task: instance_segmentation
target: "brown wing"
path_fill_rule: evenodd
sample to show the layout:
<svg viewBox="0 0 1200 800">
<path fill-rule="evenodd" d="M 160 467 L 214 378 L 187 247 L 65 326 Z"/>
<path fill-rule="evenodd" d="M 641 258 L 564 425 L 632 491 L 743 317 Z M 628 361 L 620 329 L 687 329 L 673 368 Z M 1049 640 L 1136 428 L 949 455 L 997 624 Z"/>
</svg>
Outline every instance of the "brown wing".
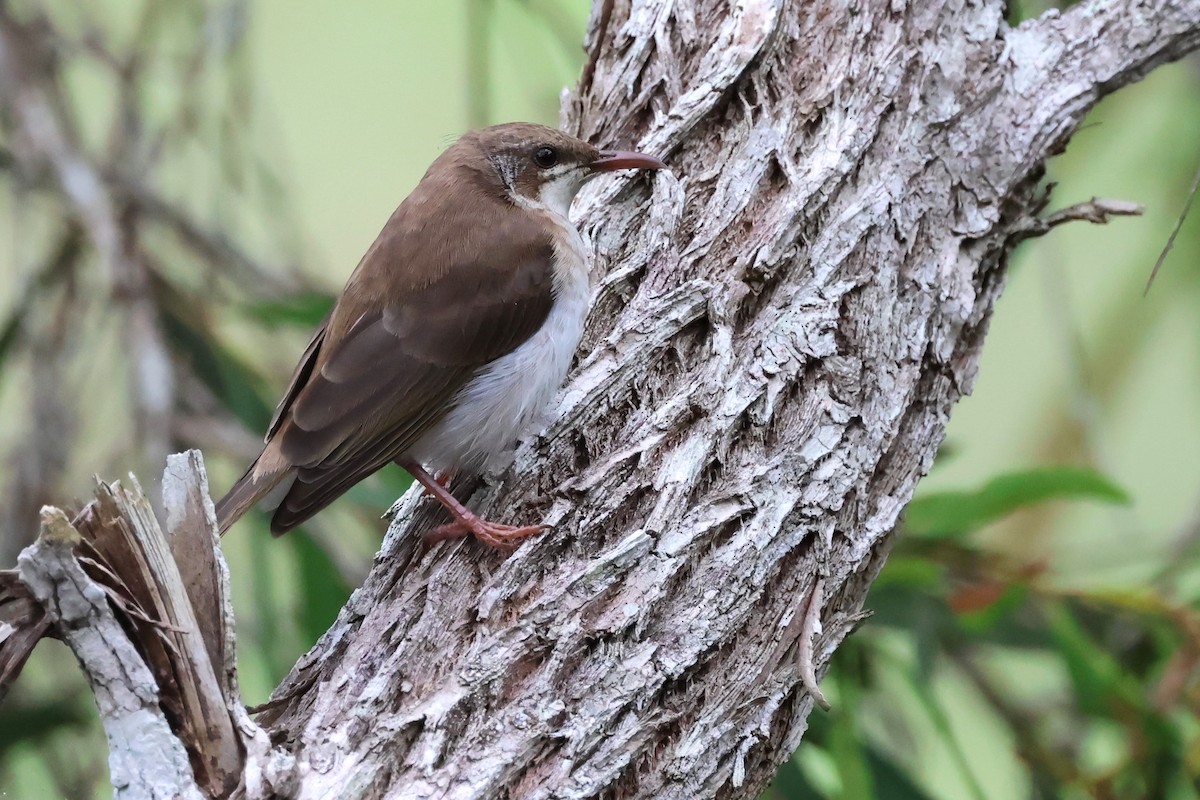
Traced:
<svg viewBox="0 0 1200 800">
<path fill-rule="evenodd" d="M 296 372 L 305 382 L 294 391 L 277 427 L 281 454 L 297 468 L 297 480 L 272 520 L 272 529 L 281 533 L 311 516 L 360 480 L 404 453 L 445 414 L 453 397 L 479 367 L 515 349 L 542 326 L 552 306 L 554 249 L 548 238 L 484 250 L 490 263 L 459 262 L 448 267 L 440 278 L 410 291 L 378 310 L 362 314 L 336 342 L 318 334 L 312 366 Z M 496 269 L 493 264 L 510 256 L 516 268 Z"/>
<path fill-rule="evenodd" d="M 275 435 L 283 419 L 300 390 L 307 382 L 312 372 L 325 339 L 327 330 L 333 311 L 331 310 L 321 322 L 301 357 L 295 369 L 285 393 L 276 408 L 265 438 L 267 442 Z"/>
</svg>

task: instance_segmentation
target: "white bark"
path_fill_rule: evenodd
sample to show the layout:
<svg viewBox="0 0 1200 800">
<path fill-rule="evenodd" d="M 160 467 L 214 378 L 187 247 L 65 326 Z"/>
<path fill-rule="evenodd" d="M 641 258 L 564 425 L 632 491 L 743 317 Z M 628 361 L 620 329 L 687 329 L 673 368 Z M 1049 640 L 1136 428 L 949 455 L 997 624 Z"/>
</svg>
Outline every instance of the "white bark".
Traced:
<svg viewBox="0 0 1200 800">
<path fill-rule="evenodd" d="M 62 638 L 75 653 L 94 693 L 110 748 L 109 769 L 117 800 L 200 800 L 204 797 L 194 782 L 185 749 L 171 729 L 160 707 L 158 686 L 149 667 L 110 609 L 104 590 L 87 576 L 73 554 L 81 539 L 64 514 L 57 509 L 43 509 L 43 532 L 38 542 L 23 551 L 18 560 L 20 578 L 48 611 Z"/>
<path fill-rule="evenodd" d="M 566 127 L 606 146 L 632 146 L 667 158 L 673 174 L 593 184 L 575 209 L 596 246 L 599 287 L 578 362 L 543 434 L 521 445 L 513 468 L 471 497 L 473 507 L 507 523 L 550 522 L 556 528 L 507 557 L 458 541 L 424 551 L 417 536 L 441 517 L 415 490 L 403 500 L 372 573 L 333 627 L 277 692 L 278 706 L 261 718 L 302 767 L 299 797 L 423 798 L 750 797 L 760 791 L 804 734 L 814 676 L 855 625 L 902 509 L 935 455 L 953 401 L 970 389 L 992 305 L 1003 287 L 1006 254 L 1018 240 L 1045 229 L 1037 186 L 1045 158 L 1059 151 L 1098 98 L 1200 43 L 1200 2 L 1086 2 L 1010 29 L 999 2 L 821 3 L 745 0 L 731 5 L 617 0 L 596 3 L 588 39 L 590 59 L 577 94 L 564 98 Z"/>
<path fill-rule="evenodd" d="M 247 797 L 262 799 L 289 794 L 295 778 L 294 761 L 287 752 L 272 749 L 264 731 L 249 718 L 237 687 L 233 619 L 227 569 L 220 551 L 215 515 L 200 454 L 194 451 L 169 457 L 163 480 L 163 503 L 167 510 L 169 542 L 135 479 L 130 488 L 99 483 L 93 500 L 71 521 L 58 508 L 43 508 L 40 539 L 20 554 L 18 571 L 0 573 L 0 629 L 0 688 L 0 696 L 49 622 L 73 652 L 93 690 L 108 740 L 114 796 L 120 800 L 144 800 L 225 797 L 236 787 Z M 39 601 L 46 619 L 27 610 L 26 596 Z"/>
</svg>

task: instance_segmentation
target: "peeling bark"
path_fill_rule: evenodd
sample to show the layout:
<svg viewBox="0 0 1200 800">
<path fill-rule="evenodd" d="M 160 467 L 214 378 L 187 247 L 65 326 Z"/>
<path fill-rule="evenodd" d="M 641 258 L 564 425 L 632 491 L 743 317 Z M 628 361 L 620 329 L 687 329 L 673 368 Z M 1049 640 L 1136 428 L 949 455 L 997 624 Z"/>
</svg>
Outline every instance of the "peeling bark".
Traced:
<svg viewBox="0 0 1200 800">
<path fill-rule="evenodd" d="M 602 145 L 631 145 L 666 158 L 674 173 L 589 186 L 575 210 L 596 249 L 594 307 L 578 360 L 542 434 L 520 444 L 512 469 L 470 489 L 470 504 L 493 519 L 556 526 L 507 557 L 459 540 L 424 551 L 417 535 L 442 520 L 416 490 L 402 500 L 372 573 L 322 640 L 296 667 L 260 720 L 303 769 L 298 797 L 427 798 L 750 797 L 761 791 L 804 734 L 814 684 L 835 648 L 863 617 L 863 601 L 903 509 L 936 453 L 952 405 L 974 382 L 980 348 L 1013 244 L 1049 229 L 1038 184 L 1045 159 L 1061 150 L 1097 99 L 1200 45 L 1200 2 L 1086 2 L 1010 28 L 1000 2 L 822 3 L 746 0 L 732 4 L 610 0 L 595 4 L 587 41 L 590 57 L 577 92 L 564 97 L 564 127 Z"/>
<path fill-rule="evenodd" d="M 295 781 L 294 759 L 285 751 L 272 749 L 264 731 L 251 720 L 241 700 L 236 678 L 235 641 L 227 568 L 220 550 L 215 514 L 199 452 L 171 455 L 162 481 L 168 533 L 164 536 L 148 500 L 134 479 L 131 488 L 99 483 L 93 500 L 72 521 L 58 508 L 42 508 L 42 529 L 37 542 L 20 553 L 17 571 L 0 572 L 0 697 L 15 678 L 31 649 L 50 629 L 72 649 L 93 691 L 108 740 L 110 775 L 116 800 L 139 800 L 228 797 L 235 789 L 252 799 L 289 796 Z"/>
<path fill-rule="evenodd" d="M 200 800 L 204 797 L 194 782 L 184 746 L 171 729 L 161 709 L 159 689 L 150 668 L 109 607 L 105 591 L 86 574 L 74 554 L 81 537 L 60 509 L 43 509 L 43 532 L 38 542 L 23 551 L 18 560 L 20 578 L 51 615 L 62 638 L 75 653 L 94 694 L 110 747 L 109 766 L 115 796 L 124 800 Z"/>
</svg>

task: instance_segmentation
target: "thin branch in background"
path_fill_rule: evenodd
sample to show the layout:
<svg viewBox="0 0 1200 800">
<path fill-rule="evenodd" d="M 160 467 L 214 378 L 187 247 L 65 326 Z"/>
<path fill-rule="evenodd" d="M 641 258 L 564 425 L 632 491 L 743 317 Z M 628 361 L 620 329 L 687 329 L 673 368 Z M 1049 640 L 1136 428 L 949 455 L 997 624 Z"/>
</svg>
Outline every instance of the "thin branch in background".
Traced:
<svg viewBox="0 0 1200 800">
<path fill-rule="evenodd" d="M 0 563 L 13 564 L 21 548 L 31 543 L 36 529 L 29 521 L 37 519 L 38 511 L 58 489 L 71 451 L 71 443 L 78 426 L 77 410 L 62 391 L 68 366 L 78 343 L 79 330 L 74 320 L 77 297 L 77 278 L 75 272 L 82 255 L 82 234 L 77 226 L 70 225 L 51 257 L 32 282 L 11 320 L 11 347 L 22 339 L 29 350 L 28 367 L 31 373 L 31 391 L 28 398 L 26 435 L 6 458 L 11 476 L 2 517 L 8 535 L 0 536 Z M 40 296 L 54 288 L 60 289 L 56 295 L 42 303 Z"/>
<path fill-rule="evenodd" d="M 293 293 L 300 287 L 295 277 L 281 275 L 279 270 L 257 262 L 222 231 L 208 228 L 145 184 L 124 180 L 119 183 L 120 188 L 148 219 L 159 223 L 177 237 L 180 242 L 214 269 L 227 274 L 240 282 L 250 279 L 269 294 L 281 295 Z"/>
<path fill-rule="evenodd" d="M 214 56 L 229 56 L 242 37 L 238 15 L 214 34 L 207 25 L 215 13 L 192 1 L 167 12 L 162 4 L 144 3 L 129 38 L 112 45 L 103 20 L 80 8 L 62 28 L 48 8 L 18 18 L 0 5 L 0 100 L 4 101 L 6 127 L 0 161 L 14 186 L 59 201 L 98 255 L 103 283 L 83 299 L 81 309 L 66 325 L 84 329 L 87 308 L 115 300 L 123 333 L 123 350 L 130 365 L 128 389 L 134 403 L 135 444 L 145 464 L 154 464 L 173 446 L 178 399 L 175 389 L 177 364 L 163 324 L 158 287 L 180 280 L 161 266 L 181 263 L 177 253 L 155 254 L 163 240 L 152 236 L 161 226 L 173 241 L 200 258 L 205 267 L 268 297 L 293 292 L 299 284 L 294 277 L 256 261 L 222 225 L 214 226 L 168 200 L 154 184 L 166 158 L 190 143 L 212 150 L 209 142 L 193 141 Z M 78 62 L 112 84 L 118 98 L 103 156 L 90 154 L 83 145 L 84 111 L 74 104 L 59 78 L 65 64 Z M 179 114 L 147 115 L 142 106 L 154 93 L 149 86 L 166 69 L 177 78 Z M 14 344 L 30 303 L 23 301 L 0 331 L 0 346 Z M 188 47 L 178 56 L 163 49 L 175 41 L 172 21 L 199 28 Z M 229 166 L 249 152 L 240 145 L 233 154 L 217 148 L 221 167 L 209 173 L 228 177 Z M 38 470 L 45 486 L 22 493 L 46 499 L 48 489 L 58 489 L 59 477 Z M 221 102 L 221 127 L 241 128 L 244 120 L 231 118 L 228 104 Z M 40 278 L 18 296 L 33 302 L 47 278 Z M 129 444 L 125 443 L 113 453 L 129 468 Z M 17 264 L 57 259 L 13 254 Z M 32 230 L 34 220 L 16 221 L 13 230 Z M 17 237 L 17 243 L 40 247 L 35 237 Z M 12 507 L 35 511 L 39 504 L 15 503 Z M 61 397 L 81 397 L 59 386 Z M 15 449 L 27 453 L 35 438 Z M 30 208 L 30 203 L 17 202 L 14 209 Z M 54 284 L 62 277 L 57 272 L 47 279 Z M 190 279 L 189 270 L 179 269 L 184 280 Z M 13 529 L 33 529 L 29 523 Z"/>
<path fill-rule="evenodd" d="M 133 363 L 133 393 L 139 435 L 138 439 L 144 462 L 150 465 L 164 459 L 170 448 L 168 435 L 174 398 L 173 366 L 158 321 L 144 265 L 138 257 L 136 219 L 118 206 L 105 184 L 101 170 L 86 157 L 80 146 L 79 126 L 61 92 L 53 57 L 38 51 L 28 25 L 20 23 L 0 8 L 0 66 L 9 77 L 4 86 L 6 99 L 22 137 L 27 159 L 46 162 L 100 257 L 113 298 L 124 307 L 125 342 Z M 132 110 L 125 108 L 117 117 L 127 117 Z"/>
<path fill-rule="evenodd" d="M 0 247 L 0 261 L 9 276 L 9 301 L 0 312 L 0 357 L 7 366 L 9 435 L 0 454 L 0 566 L 11 565 L 35 528 L 38 508 L 78 494 L 92 473 L 112 474 L 153 464 L 181 438 L 204 437 L 216 453 L 245 448 L 250 437 L 234 408 L 268 382 L 248 363 L 235 390 L 207 393 L 203 409 L 195 409 L 202 366 L 189 361 L 167 320 L 167 303 L 181 303 L 200 321 L 207 344 L 226 348 L 230 334 L 221 326 L 233 315 L 243 336 L 251 313 L 219 314 L 214 307 L 226 293 L 210 289 L 214 277 L 241 290 L 248 307 L 302 287 L 295 268 L 284 268 L 277 253 L 288 252 L 298 264 L 305 249 L 276 246 L 261 260 L 241 237 L 251 203 L 285 244 L 294 220 L 251 122 L 253 82 L 242 46 L 245 2 L 138 3 L 119 30 L 102 7 L 28 3 L 17 6 L 0 1 L 0 189 L 9 194 L 13 233 Z M 48 734 L 45 758 L 64 764 L 56 777 L 62 790 L 97 783 L 86 759 L 60 730 Z M 77 74 L 87 74 L 114 102 L 100 105 L 71 91 Z M 197 165 L 213 196 L 209 206 L 197 192 Z M 77 676 L 54 671 L 46 677 L 66 688 Z M 187 203 L 162 187 L 182 183 Z M 0 708 L 0 728 L 11 729 L 9 707 Z M 97 408 L 113 414 L 97 427 Z M 0 741 L 0 763 L 8 755 Z"/>
<path fill-rule="evenodd" d="M 485 126 L 492 122 L 492 109 L 490 85 L 491 50 L 491 26 L 494 9 L 494 0 L 469 0 L 467 4 L 467 109 L 468 127 L 475 128 Z"/>
<path fill-rule="evenodd" d="M 1078 327 L 1070 320 L 1071 296 L 1060 262 L 1056 260 L 1045 272 L 1049 282 L 1047 294 L 1051 307 L 1051 320 L 1058 328 L 1068 354 L 1068 366 L 1074 378 L 1073 390 L 1079 402 L 1076 406 L 1078 421 L 1087 439 L 1088 450 L 1094 450 L 1095 418 L 1096 394 L 1091 385 L 1086 367 L 1087 360 Z M 1075 221 L 1084 221 L 1096 224 L 1107 224 L 1114 216 L 1141 216 L 1145 210 L 1140 204 L 1120 199 L 1093 197 L 1088 200 L 1029 221 L 1027 236 L 1039 236 L 1062 224 Z"/>
<path fill-rule="evenodd" d="M 1101 467 L 1101 434 L 1098 410 L 1101 403 L 1093 385 L 1087 352 L 1074 311 L 1076 302 L 1061 259 L 1052 259 L 1042 272 L 1045 289 L 1044 299 L 1051 328 L 1059 342 L 1070 400 L 1067 406 L 1067 412 L 1075 430 L 1073 449 L 1081 450 L 1086 463 Z M 1058 247 L 1058 243 L 1047 243 L 1043 246 Z"/>
<path fill-rule="evenodd" d="M 1173 247 L 1176 239 L 1190 210 L 1198 190 L 1200 190 L 1200 168 L 1198 168 L 1188 191 L 1184 205 L 1173 229 L 1157 259 L 1145 286 L 1142 296 L 1146 296 L 1167 256 Z"/>
<path fill-rule="evenodd" d="M 1037 450 L 1040 458 L 1078 460 L 1105 469 L 1109 468 L 1101 422 L 1101 411 L 1115 384 L 1116 370 L 1096 368 L 1088 354 L 1073 309 L 1076 301 L 1062 258 L 1047 258 L 1038 273 L 1045 286 L 1044 299 L 1051 332 L 1060 346 L 1067 397 L 1060 405 L 1049 404 L 1043 428 L 1049 432 L 1041 437 Z M 1140 204 L 1117 198 L 1092 197 L 1046 215 L 1032 217 L 1021 226 L 1018 235 L 1021 239 L 1040 236 L 1066 223 L 1078 221 L 1107 225 L 1114 217 L 1142 216 L 1144 209 Z M 1032 546 L 1045 537 L 1046 532 L 1063 511 L 1060 507 L 1048 506 L 1026 512 L 1019 523 L 1009 525 L 1006 538 L 1009 542 Z M 1102 345 L 1096 348 L 1110 362 L 1121 349 Z M 1053 239 L 1040 245 L 1044 248 L 1059 248 L 1062 244 Z M 1124 330 L 1120 346 L 1128 346 L 1132 339 Z M 1056 184 L 1050 183 L 1046 189 L 1045 202 Z"/>
<path fill-rule="evenodd" d="M 8 320 L 0 324 L 0 366 L 4 363 L 16 345 L 26 320 L 43 292 L 61 282 L 76 263 L 82 254 L 82 232 L 76 224 L 68 222 L 51 251 L 50 255 L 19 290 L 15 293 L 17 297 Z"/>
</svg>

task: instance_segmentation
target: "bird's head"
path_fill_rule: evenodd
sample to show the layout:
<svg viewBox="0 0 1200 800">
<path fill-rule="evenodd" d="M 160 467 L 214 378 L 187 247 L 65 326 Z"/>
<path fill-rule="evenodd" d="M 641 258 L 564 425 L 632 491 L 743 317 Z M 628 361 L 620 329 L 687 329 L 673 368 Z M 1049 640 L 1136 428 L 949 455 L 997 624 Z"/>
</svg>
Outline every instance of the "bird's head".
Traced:
<svg viewBox="0 0 1200 800">
<path fill-rule="evenodd" d="M 529 123 L 508 123 L 487 128 L 467 134 L 458 144 L 476 150 L 499 181 L 512 202 L 524 207 L 546 209 L 566 218 L 572 201 L 585 181 L 600 173 L 623 169 L 663 169 L 667 166 L 656 158 L 636 152 L 601 150 L 588 143 L 551 128 Z"/>
</svg>

